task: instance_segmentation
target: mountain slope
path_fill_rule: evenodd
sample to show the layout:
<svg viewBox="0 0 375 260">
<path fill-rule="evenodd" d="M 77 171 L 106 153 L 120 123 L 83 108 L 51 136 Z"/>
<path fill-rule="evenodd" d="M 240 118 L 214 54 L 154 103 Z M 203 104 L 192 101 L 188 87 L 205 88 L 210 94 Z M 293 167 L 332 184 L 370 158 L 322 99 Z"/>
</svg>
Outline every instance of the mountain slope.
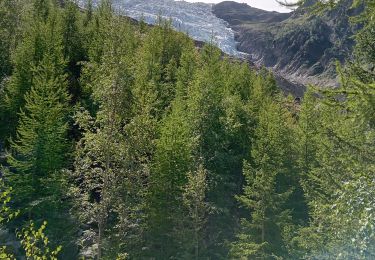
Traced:
<svg viewBox="0 0 375 260">
<path fill-rule="evenodd" d="M 351 10 L 352 0 L 342 1 L 339 6 L 318 16 L 312 15 L 308 16 L 303 7 L 290 14 L 282 14 L 275 12 L 269 12 L 250 7 L 245 4 L 227 1 L 213 6 L 213 11 L 215 15 L 227 21 L 235 33 L 235 37 L 238 42 L 238 50 L 250 54 L 250 58 L 254 63 L 268 67 L 289 80 L 303 84 L 332 85 L 337 85 L 337 75 L 335 65 L 336 60 L 342 63 L 351 55 L 354 42 L 352 38 L 355 29 L 349 22 L 349 18 L 361 10 Z"/>
<path fill-rule="evenodd" d="M 142 19 L 149 24 L 154 24 L 158 22 L 158 18 L 159 16 L 165 19 L 170 19 L 174 27 L 178 30 L 186 33 L 196 40 L 200 41 L 209 42 L 213 38 L 215 43 L 226 53 L 236 56 L 239 54 L 236 48 L 236 43 L 234 39 L 234 32 L 229 28 L 227 23 L 221 19 L 215 16 L 212 12 L 212 4 L 198 3 L 191 3 L 183 1 L 165 0 L 113 0 L 113 4 L 117 11 L 122 14 L 138 20 Z M 94 4 L 98 4 L 100 0 L 94 0 Z M 83 6 L 83 1 L 80 5 Z"/>
<path fill-rule="evenodd" d="M 136 20 L 143 20 L 149 24 L 154 24 L 158 22 L 158 17 L 160 16 L 165 19 L 170 19 L 175 29 L 187 33 L 195 40 L 198 47 L 201 47 L 203 42 L 209 42 L 213 40 L 223 52 L 237 58 L 245 59 L 247 55 L 244 56 L 243 53 L 238 52 L 234 31 L 229 27 L 229 23 L 218 17 L 212 12 L 213 8 L 213 4 L 195 3 L 191 3 L 183 1 L 165 0 L 153 0 L 151 5 L 149 0 L 113 0 L 114 6 L 117 12 Z M 272 22 L 281 20 L 290 15 L 288 14 L 270 13 L 259 9 L 253 8 L 255 12 L 249 13 L 247 10 L 244 14 L 246 19 L 262 20 Z M 305 88 L 302 84 L 290 82 L 280 75 L 275 75 L 278 84 L 283 91 L 287 93 L 291 93 L 295 96 L 302 96 Z M 231 10 L 227 9 L 228 13 L 227 18 L 229 19 L 232 15 Z M 80 6 L 84 7 L 85 5 L 83 0 L 80 1 Z M 94 0 L 94 4 L 98 4 L 99 0 Z M 250 62 L 251 66 L 254 66 L 253 62 Z M 274 19 L 275 14 L 279 17 Z M 234 14 L 238 10 L 233 10 Z M 242 7 L 248 7 L 246 4 Z"/>
</svg>

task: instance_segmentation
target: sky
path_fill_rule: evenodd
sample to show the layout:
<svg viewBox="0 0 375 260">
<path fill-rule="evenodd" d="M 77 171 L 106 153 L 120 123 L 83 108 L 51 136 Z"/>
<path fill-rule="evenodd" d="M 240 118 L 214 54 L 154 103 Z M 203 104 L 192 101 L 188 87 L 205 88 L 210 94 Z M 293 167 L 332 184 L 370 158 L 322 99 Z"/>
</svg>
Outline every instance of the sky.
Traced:
<svg viewBox="0 0 375 260">
<path fill-rule="evenodd" d="M 275 0 L 235 0 L 236 2 L 245 3 L 246 3 L 251 6 L 254 7 L 270 11 L 286 12 L 290 12 L 290 9 L 288 9 L 279 5 Z M 186 0 L 184 1 L 193 2 L 201 2 L 212 3 L 216 3 L 224 1 L 225 0 Z"/>
</svg>

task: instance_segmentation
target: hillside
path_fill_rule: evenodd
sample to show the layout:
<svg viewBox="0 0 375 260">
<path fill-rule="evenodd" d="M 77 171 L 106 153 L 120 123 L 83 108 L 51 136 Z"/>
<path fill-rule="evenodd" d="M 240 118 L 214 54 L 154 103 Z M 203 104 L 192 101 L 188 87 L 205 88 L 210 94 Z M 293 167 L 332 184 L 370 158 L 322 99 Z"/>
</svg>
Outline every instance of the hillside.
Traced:
<svg viewBox="0 0 375 260">
<path fill-rule="evenodd" d="M 306 5 L 289 14 L 263 11 L 237 2 L 226 1 L 213 6 L 213 12 L 220 18 L 224 19 L 235 32 L 235 37 L 238 42 L 238 50 L 250 54 L 250 59 L 255 63 L 270 68 L 280 75 L 291 81 L 304 84 L 337 85 L 337 77 L 335 65 L 336 60 L 342 63 L 350 57 L 354 44 L 352 37 L 355 30 L 349 21 L 349 17 L 358 14 L 360 10 L 351 10 L 352 0 L 345 0 L 333 9 L 325 11 L 322 15 L 306 15 Z M 311 5 L 312 0 L 307 5 Z"/>
<path fill-rule="evenodd" d="M 102 0 L 98 5 L 89 0 L 83 9 L 72 0 L 2 0 L 0 5 L 0 144 L 5 152 L 0 159 L 0 259 L 55 260 L 196 259 L 353 259 L 374 260 L 375 250 L 375 56 L 375 3 L 370 0 L 361 16 L 362 28 L 355 35 L 354 58 L 340 72 L 341 87 L 335 88 L 317 88 L 309 86 L 301 100 L 283 94 L 273 73 L 250 62 L 226 54 L 213 43 L 204 44 L 177 30 L 170 21 L 161 19 L 152 25 L 129 18 L 119 11 L 118 1 Z M 275 26 L 302 19 L 305 25 L 312 18 L 302 17 L 302 8 L 289 16 L 252 9 L 244 6 L 240 10 L 227 5 L 228 20 L 237 12 L 243 12 L 231 22 L 252 27 L 268 24 L 276 36 Z M 195 5 L 189 7 L 198 32 L 205 30 L 199 16 L 209 15 L 210 10 L 195 15 L 200 9 Z M 306 48 L 304 59 L 321 55 L 316 43 L 316 48 Z M 308 37 L 324 38 L 326 27 L 320 27 Z M 139 8 L 149 8 L 144 0 L 135 0 Z M 176 9 L 170 12 L 183 16 L 185 9 Z M 157 0 L 160 5 L 167 7 L 168 0 Z M 289 30 L 300 36 L 294 24 Z"/>
</svg>

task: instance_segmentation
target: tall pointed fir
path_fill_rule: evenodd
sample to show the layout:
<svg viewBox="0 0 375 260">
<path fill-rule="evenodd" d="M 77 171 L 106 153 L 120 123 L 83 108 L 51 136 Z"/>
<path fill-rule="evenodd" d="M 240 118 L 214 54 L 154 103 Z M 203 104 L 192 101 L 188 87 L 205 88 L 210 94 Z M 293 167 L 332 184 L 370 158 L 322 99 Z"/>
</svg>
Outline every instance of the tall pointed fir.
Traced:
<svg viewBox="0 0 375 260">
<path fill-rule="evenodd" d="M 19 39 L 20 15 L 22 8 L 20 1 L 9 0 L 5 0 L 0 2 L 0 73 L 0 149 L 4 149 L 2 147 L 9 136 L 9 132 L 8 119 L 9 117 L 7 109 L 5 105 L 6 96 L 5 89 L 7 84 L 9 84 L 9 78 L 12 72 L 13 68 L 12 59 L 11 57 L 13 53 Z"/>
<path fill-rule="evenodd" d="M 63 42 L 64 50 L 63 48 L 64 57 L 67 61 L 67 69 L 69 78 L 69 92 L 71 93 L 73 101 L 75 101 L 80 98 L 81 94 L 81 90 L 79 82 L 79 79 L 81 71 L 81 67 L 80 62 L 87 60 L 87 52 L 83 45 L 83 25 L 78 5 L 76 2 L 77 1 L 69 0 L 65 1 L 64 8 L 61 13 L 62 18 L 61 19 L 61 32 L 63 36 Z"/>
<path fill-rule="evenodd" d="M 11 59 L 11 55 L 16 45 L 18 33 L 20 22 L 20 13 L 23 7 L 19 0 L 2 0 L 0 3 L 0 59 L 0 84 L 3 78 L 10 75 L 12 68 Z"/>
<path fill-rule="evenodd" d="M 181 250 L 179 256 L 185 259 L 200 259 L 204 256 L 206 251 L 205 234 L 205 227 L 210 211 L 210 206 L 206 199 L 208 189 L 207 178 L 207 172 L 201 163 L 195 171 L 189 172 L 187 176 L 187 183 L 184 187 L 183 194 L 183 201 L 185 216 L 182 217 L 183 228 L 182 229 L 183 234 L 181 234 L 180 239 L 183 243 L 183 250 Z"/>
<path fill-rule="evenodd" d="M 149 237 L 151 248 L 151 254 L 163 258 L 176 257 L 180 250 L 182 252 L 179 236 L 184 236 L 181 233 L 177 234 L 179 227 L 179 221 L 183 217 L 182 196 L 183 187 L 187 180 L 187 174 L 194 164 L 193 150 L 196 145 L 196 141 L 189 125 L 189 120 L 186 114 L 186 106 L 178 98 L 173 104 L 172 113 L 161 123 L 160 137 L 156 142 L 156 148 L 154 160 L 150 178 L 149 220 L 150 232 Z"/>
<path fill-rule="evenodd" d="M 191 126 L 198 139 L 196 151 L 197 158 L 201 158 L 204 166 L 208 173 L 207 179 L 209 187 L 207 194 L 207 199 L 215 210 L 209 215 L 205 229 L 207 249 L 205 254 L 215 258 L 226 256 L 228 252 L 224 245 L 226 240 L 233 235 L 236 218 L 236 202 L 233 196 L 238 193 L 241 177 L 241 167 L 248 145 L 237 145 L 241 142 L 246 142 L 245 134 L 249 123 L 243 105 L 247 101 L 241 100 L 241 96 L 234 95 L 235 87 L 246 88 L 251 86 L 241 82 L 237 84 L 232 76 L 232 72 L 229 68 L 230 61 L 222 60 L 221 51 L 211 43 L 203 48 L 200 64 L 202 68 L 198 70 L 189 90 L 187 103 L 188 110 L 191 115 Z M 234 137 L 236 130 L 239 135 Z M 218 229 L 222 231 L 218 233 Z"/>
<path fill-rule="evenodd" d="M 292 150 L 293 138 L 291 126 L 292 122 L 290 114 L 279 104 L 269 98 L 262 101 L 263 105 L 259 115 L 259 120 L 254 137 L 250 160 L 244 165 L 244 174 L 246 183 L 243 189 L 243 194 L 237 197 L 239 201 L 245 208 L 251 212 L 251 218 L 241 219 L 241 229 L 237 236 L 237 241 L 232 243 L 231 256 L 235 258 L 246 259 L 272 259 L 275 257 L 287 257 L 287 251 L 283 239 L 283 232 L 291 223 L 290 209 L 286 208 L 286 203 L 292 191 L 288 183 L 291 179 L 294 171 L 293 166 L 290 165 L 294 158 Z"/>
<path fill-rule="evenodd" d="M 183 188 L 187 181 L 187 173 L 194 165 L 194 150 L 196 146 L 196 140 L 190 124 L 191 118 L 187 108 L 186 100 L 188 88 L 194 77 L 195 71 L 197 64 L 197 54 L 192 43 L 190 41 L 184 48 L 181 58 L 180 66 L 177 70 L 176 75 L 177 80 L 176 85 L 176 97 L 171 103 L 170 107 L 167 111 L 166 116 L 161 120 L 159 129 L 160 137 L 156 140 L 155 155 L 153 160 L 150 178 L 150 192 L 148 210 L 148 219 L 147 246 L 150 247 L 149 254 L 161 258 L 176 257 L 184 253 L 184 235 L 181 230 L 182 226 L 181 220 L 184 215 L 182 198 Z"/>
<path fill-rule="evenodd" d="M 74 212 L 83 224 L 91 224 L 91 230 L 85 230 L 85 234 L 91 231 L 95 237 L 93 244 L 86 245 L 95 249 L 93 257 L 100 259 L 108 257 L 112 259 L 120 255 L 139 253 L 135 248 L 139 248 L 142 219 L 143 185 L 143 179 L 144 175 L 140 174 L 141 170 L 137 164 L 133 150 L 137 149 L 137 143 L 129 142 L 129 138 L 124 127 L 130 119 L 131 94 L 130 90 L 133 83 L 131 64 L 133 64 L 132 56 L 135 49 L 134 34 L 129 23 L 122 21 L 120 17 L 106 17 L 107 24 L 100 24 L 106 27 L 101 29 L 103 40 L 100 59 L 96 63 L 97 54 L 93 54 L 94 56 L 91 63 L 87 63 L 84 69 L 84 84 L 91 90 L 93 100 L 97 107 L 93 118 L 88 111 L 83 110 L 76 114 L 77 122 L 83 132 L 83 136 L 77 144 L 73 175 L 74 181 L 71 193 L 75 200 Z M 107 9 L 108 15 L 111 11 Z"/>
<path fill-rule="evenodd" d="M 13 73 L 5 87 L 4 94 L 5 96 L 4 101 L 1 105 L 4 115 L 1 125 L 5 127 L 4 131 L 6 134 L 4 137 L 14 136 L 18 120 L 18 114 L 20 110 L 25 104 L 24 96 L 31 88 L 34 78 L 33 68 L 38 66 L 46 53 L 53 59 L 58 62 L 60 58 L 59 54 L 61 45 L 60 32 L 60 25 L 58 22 L 58 12 L 56 8 L 50 0 L 33 0 L 30 5 L 25 5 L 24 17 L 25 25 L 21 27 L 20 37 L 21 41 L 14 52 L 15 54 L 12 61 L 13 65 Z"/>
<path fill-rule="evenodd" d="M 345 70 L 340 69 L 341 87 L 336 89 L 320 90 L 322 99 L 316 100 L 315 107 L 319 108 L 319 127 L 315 137 L 317 141 L 315 147 L 315 164 L 311 164 L 311 167 L 306 176 L 305 191 L 308 202 L 311 219 L 309 227 L 301 229 L 298 244 L 308 257 L 327 259 L 334 257 L 345 259 L 372 259 L 375 253 L 374 242 L 374 202 L 369 198 L 374 196 L 374 133 L 375 90 L 374 86 L 375 78 L 371 69 L 375 61 L 373 34 L 375 24 L 371 16 L 375 7 L 374 3 L 370 1 L 355 1 L 358 3 L 363 2 L 366 6 L 365 11 L 357 17 L 364 27 L 357 35 L 357 44 L 355 52 L 356 59 Z"/>
<path fill-rule="evenodd" d="M 66 163 L 68 148 L 67 138 L 68 118 L 69 109 L 68 108 L 69 96 L 67 90 L 66 76 L 64 72 L 65 63 L 62 57 L 60 48 L 60 59 L 56 60 L 57 53 L 51 54 L 45 53 L 44 57 L 39 66 L 33 68 L 33 81 L 32 86 L 25 97 L 25 107 L 21 111 L 16 137 L 11 142 L 11 149 L 12 153 L 8 155 L 7 161 L 10 164 L 12 173 L 8 176 L 11 184 L 16 189 L 16 195 L 17 205 L 23 207 L 24 211 L 28 212 L 30 216 L 37 214 L 39 207 L 43 207 L 44 202 L 50 207 L 54 202 L 59 203 L 60 189 L 59 184 L 61 180 L 61 176 L 58 172 Z M 54 198 L 47 201 L 42 200 L 50 196 Z"/>
</svg>

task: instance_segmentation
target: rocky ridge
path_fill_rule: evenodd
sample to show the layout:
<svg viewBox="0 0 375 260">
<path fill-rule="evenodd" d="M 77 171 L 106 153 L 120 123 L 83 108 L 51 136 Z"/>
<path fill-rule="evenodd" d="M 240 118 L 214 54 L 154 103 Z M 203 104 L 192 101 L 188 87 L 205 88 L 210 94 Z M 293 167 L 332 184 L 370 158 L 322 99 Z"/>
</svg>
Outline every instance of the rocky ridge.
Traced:
<svg viewBox="0 0 375 260">
<path fill-rule="evenodd" d="M 304 6 L 288 14 L 269 12 L 253 8 L 245 4 L 230 1 L 226 1 L 213 6 L 213 13 L 220 18 L 224 19 L 235 32 L 235 38 L 239 43 L 237 47 L 239 51 L 248 53 L 250 60 L 259 66 L 264 66 L 273 70 L 276 74 L 293 82 L 305 85 L 312 84 L 323 86 L 337 86 L 338 82 L 336 70 L 336 61 L 342 63 L 350 57 L 354 44 L 353 35 L 357 28 L 350 23 L 349 18 L 359 13 L 361 9 L 352 9 L 352 0 L 344 0 L 336 7 L 331 10 L 319 15 L 307 14 L 306 9 L 317 1 L 311 0 Z"/>
</svg>

